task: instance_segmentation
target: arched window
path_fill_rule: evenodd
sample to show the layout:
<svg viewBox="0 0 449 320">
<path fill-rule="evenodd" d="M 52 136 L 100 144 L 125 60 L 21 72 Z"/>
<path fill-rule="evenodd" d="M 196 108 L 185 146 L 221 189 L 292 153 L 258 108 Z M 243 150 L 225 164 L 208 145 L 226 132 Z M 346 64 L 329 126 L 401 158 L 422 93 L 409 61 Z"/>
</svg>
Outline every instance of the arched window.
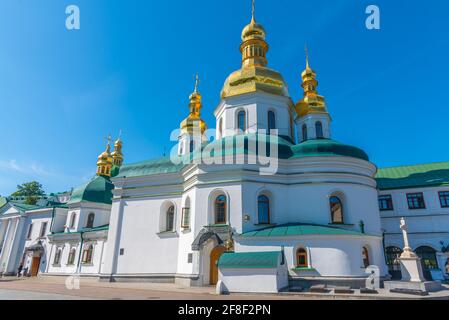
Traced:
<svg viewBox="0 0 449 320">
<path fill-rule="evenodd" d="M 69 254 L 68 258 L 67 265 L 74 265 L 75 261 L 76 253 L 76 248 L 71 248 Z"/>
<path fill-rule="evenodd" d="M 94 248 L 92 244 L 87 244 L 84 248 L 82 256 L 82 263 L 85 264 L 91 264 L 92 262 L 93 254 L 93 250 Z"/>
<path fill-rule="evenodd" d="M 260 195 L 258 198 L 258 223 L 261 224 L 270 224 L 270 202 L 268 197 L 264 195 Z"/>
<path fill-rule="evenodd" d="M 166 218 L 166 231 L 174 231 L 174 206 L 170 206 L 168 210 L 167 209 Z"/>
<path fill-rule="evenodd" d="M 423 274 L 427 281 L 428 280 L 433 280 L 431 274 L 430 270 L 438 269 L 438 264 L 436 254 L 436 250 L 431 247 L 427 246 L 421 246 L 416 249 L 415 252 L 421 259 L 421 263 L 423 268 Z"/>
<path fill-rule="evenodd" d="M 193 139 L 189 141 L 189 153 L 192 153 L 194 150 L 194 143 Z"/>
<path fill-rule="evenodd" d="M 344 223 L 343 216 L 343 207 L 342 202 L 339 197 L 333 195 L 330 199 L 331 220 L 333 224 L 342 224 Z"/>
<path fill-rule="evenodd" d="M 320 139 L 324 137 L 323 132 L 323 127 L 321 122 L 319 121 L 315 123 L 316 135 L 317 139 Z"/>
<path fill-rule="evenodd" d="M 402 253 L 402 250 L 398 247 L 391 246 L 386 248 L 386 261 L 388 268 L 388 270 L 393 279 L 396 280 L 402 279 L 401 268 L 399 258 Z"/>
<path fill-rule="evenodd" d="M 183 208 L 182 217 L 182 223 L 181 227 L 185 229 L 191 228 L 190 227 L 190 198 L 187 198 L 185 203 L 185 207 Z"/>
<path fill-rule="evenodd" d="M 273 111 L 269 111 L 268 114 L 268 134 L 271 134 L 271 130 L 277 129 L 276 128 L 276 117 L 274 112 Z"/>
<path fill-rule="evenodd" d="M 302 133 L 303 141 L 304 141 L 308 140 L 307 127 L 305 124 L 302 127 Z"/>
<path fill-rule="evenodd" d="M 215 224 L 225 224 L 227 223 L 226 210 L 227 204 L 227 200 L 225 195 L 221 195 L 216 198 L 214 205 L 215 219 Z"/>
<path fill-rule="evenodd" d="M 71 216 L 71 218 L 69 228 L 71 229 L 75 227 L 76 218 L 76 214 L 74 211 Z"/>
<path fill-rule="evenodd" d="M 57 248 L 56 253 L 55 251 L 54 261 L 54 265 L 60 265 L 61 257 L 62 253 L 62 249 L 61 248 Z"/>
<path fill-rule="evenodd" d="M 367 248 L 365 247 L 364 246 L 362 250 L 362 254 L 363 264 L 366 269 L 369 265 L 370 266 L 369 252 Z"/>
<path fill-rule="evenodd" d="M 242 110 L 238 114 L 238 121 L 237 126 L 239 130 L 243 133 L 246 131 L 246 112 Z"/>
<path fill-rule="evenodd" d="M 296 266 L 299 268 L 306 268 L 308 267 L 308 263 L 307 252 L 304 248 L 299 248 L 296 253 Z"/>
<path fill-rule="evenodd" d="M 94 213 L 90 213 L 88 216 L 86 226 L 86 228 L 93 228 L 94 225 L 95 215 Z"/>
</svg>

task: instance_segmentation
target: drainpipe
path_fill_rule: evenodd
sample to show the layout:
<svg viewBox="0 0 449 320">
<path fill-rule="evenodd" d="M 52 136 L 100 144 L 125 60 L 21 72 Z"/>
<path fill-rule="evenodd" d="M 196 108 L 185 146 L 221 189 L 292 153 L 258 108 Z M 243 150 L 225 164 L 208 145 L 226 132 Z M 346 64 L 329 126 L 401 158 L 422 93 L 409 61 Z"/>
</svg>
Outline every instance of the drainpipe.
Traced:
<svg viewBox="0 0 449 320">
<path fill-rule="evenodd" d="M 84 238 L 83 237 L 84 232 L 80 232 L 81 241 L 80 244 L 80 248 L 78 260 L 77 266 L 77 270 L 78 274 L 81 274 L 80 270 L 81 266 L 81 259 L 82 255 Z"/>
</svg>

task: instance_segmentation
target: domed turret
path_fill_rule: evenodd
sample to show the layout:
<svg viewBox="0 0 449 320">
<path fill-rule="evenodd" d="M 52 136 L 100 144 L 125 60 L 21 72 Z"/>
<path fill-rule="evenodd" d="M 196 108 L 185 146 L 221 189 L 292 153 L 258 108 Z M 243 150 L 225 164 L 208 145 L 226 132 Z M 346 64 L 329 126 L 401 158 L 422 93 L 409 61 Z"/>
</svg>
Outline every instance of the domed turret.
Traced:
<svg viewBox="0 0 449 320">
<path fill-rule="evenodd" d="M 102 176 L 110 177 L 111 175 L 111 170 L 113 162 L 113 159 L 110 153 L 110 137 L 108 137 L 108 142 L 106 148 L 106 150 L 98 156 L 97 167 L 97 175 Z"/>
<path fill-rule="evenodd" d="M 255 6 L 253 0 L 252 18 L 250 23 L 244 27 L 241 37 L 242 41 L 240 47 L 240 51 L 242 55 L 242 68 L 232 73 L 226 80 L 221 93 L 222 98 L 230 97 L 259 91 L 288 97 L 288 91 L 287 86 L 282 76 L 277 72 L 266 67 L 268 63 L 266 56 L 269 49 L 269 45 L 266 41 L 266 33 L 264 27 L 260 24 L 256 22 L 255 15 Z"/>
<path fill-rule="evenodd" d="M 297 103 L 295 108 L 297 115 L 296 123 L 298 128 L 298 139 L 300 143 L 311 139 L 330 139 L 330 125 L 331 119 L 327 110 L 325 98 L 317 93 L 318 82 L 316 79 L 317 75 L 315 71 L 310 67 L 307 49 L 306 47 L 306 69 L 301 73 L 302 81 L 302 87 L 304 91 L 304 97 Z"/>
<path fill-rule="evenodd" d="M 304 97 L 296 105 L 296 110 L 298 117 L 302 117 L 312 113 L 327 113 L 326 103 L 324 97 L 318 94 L 317 90 L 318 82 L 316 79 L 317 75 L 315 71 L 310 68 L 308 56 L 306 58 L 306 69 L 301 73 L 302 79 L 302 87 L 304 91 Z"/>
<path fill-rule="evenodd" d="M 122 151 L 122 147 L 123 143 L 119 135 L 119 138 L 115 141 L 114 146 L 114 150 L 111 155 L 113 160 L 113 165 L 119 167 L 121 167 L 123 163 L 124 157 Z"/>
</svg>

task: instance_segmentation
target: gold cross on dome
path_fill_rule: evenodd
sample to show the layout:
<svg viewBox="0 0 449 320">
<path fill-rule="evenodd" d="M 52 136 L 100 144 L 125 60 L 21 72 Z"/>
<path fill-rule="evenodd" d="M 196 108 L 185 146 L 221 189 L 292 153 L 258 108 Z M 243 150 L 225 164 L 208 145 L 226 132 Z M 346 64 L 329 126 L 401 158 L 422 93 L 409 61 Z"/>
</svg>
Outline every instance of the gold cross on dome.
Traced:
<svg viewBox="0 0 449 320">
<path fill-rule="evenodd" d="M 252 19 L 255 20 L 255 0 L 252 0 Z"/>
<path fill-rule="evenodd" d="M 197 93 L 198 93 L 198 87 L 200 82 L 198 73 L 196 73 L 195 80 L 195 85 L 194 92 Z"/>
</svg>

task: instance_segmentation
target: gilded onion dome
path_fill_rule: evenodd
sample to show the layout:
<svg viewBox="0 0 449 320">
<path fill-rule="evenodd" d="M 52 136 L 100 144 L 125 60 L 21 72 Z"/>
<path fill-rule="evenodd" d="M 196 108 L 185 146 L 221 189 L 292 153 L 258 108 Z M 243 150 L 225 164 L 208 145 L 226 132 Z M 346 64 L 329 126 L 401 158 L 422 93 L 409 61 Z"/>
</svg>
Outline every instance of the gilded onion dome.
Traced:
<svg viewBox="0 0 449 320">
<path fill-rule="evenodd" d="M 113 160 L 113 165 L 116 166 L 120 167 L 123 163 L 124 157 L 122 151 L 122 147 L 123 143 L 120 137 L 115 141 L 114 146 L 114 150 L 111 155 Z"/>
<path fill-rule="evenodd" d="M 226 80 L 221 93 L 222 98 L 230 97 L 243 94 L 261 91 L 267 93 L 285 96 L 289 96 L 287 86 L 281 74 L 267 67 L 267 60 L 266 55 L 269 49 L 268 43 L 266 41 L 266 32 L 262 25 L 257 23 L 254 14 L 254 0 L 253 3 L 253 9 L 251 22 L 242 30 L 242 42 L 240 46 L 240 51 L 242 55 L 242 68 L 232 73 Z"/>
<path fill-rule="evenodd" d="M 206 123 L 201 119 L 202 97 L 198 90 L 199 82 L 198 74 L 196 77 L 194 92 L 189 96 L 190 103 L 189 104 L 189 110 L 190 112 L 188 117 L 183 121 L 182 121 L 180 126 L 182 133 L 187 133 L 191 135 L 196 131 L 198 127 L 202 135 L 207 128 Z"/>
<path fill-rule="evenodd" d="M 97 175 L 102 176 L 110 177 L 111 175 L 111 170 L 113 163 L 113 159 L 110 153 L 110 136 L 108 142 L 108 143 L 105 151 L 98 156 L 97 167 Z"/>
<path fill-rule="evenodd" d="M 317 90 L 318 82 L 316 79 L 316 72 L 311 68 L 310 68 L 308 56 L 306 58 L 306 69 L 302 73 L 302 87 L 304 91 L 304 95 L 302 99 L 296 104 L 296 111 L 299 118 L 300 118 L 309 114 L 328 114 L 328 113 L 324 97 L 318 94 Z"/>
</svg>

